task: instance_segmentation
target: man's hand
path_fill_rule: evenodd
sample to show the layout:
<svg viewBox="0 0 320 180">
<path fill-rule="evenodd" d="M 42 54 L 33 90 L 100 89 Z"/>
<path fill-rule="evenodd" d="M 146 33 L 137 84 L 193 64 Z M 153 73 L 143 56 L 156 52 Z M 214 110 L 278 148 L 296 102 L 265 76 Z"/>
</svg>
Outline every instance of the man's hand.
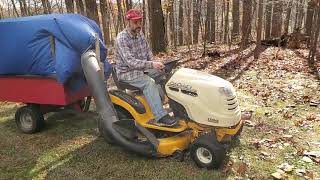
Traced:
<svg viewBox="0 0 320 180">
<path fill-rule="evenodd" d="M 165 66 L 164 67 L 163 63 L 159 62 L 153 62 L 152 64 L 154 69 L 160 70 L 164 68 Z"/>
</svg>

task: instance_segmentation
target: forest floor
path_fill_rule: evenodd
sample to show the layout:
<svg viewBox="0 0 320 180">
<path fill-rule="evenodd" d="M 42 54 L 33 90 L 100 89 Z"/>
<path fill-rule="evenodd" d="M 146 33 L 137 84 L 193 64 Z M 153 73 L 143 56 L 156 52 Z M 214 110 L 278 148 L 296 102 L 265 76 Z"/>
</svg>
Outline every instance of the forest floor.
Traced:
<svg viewBox="0 0 320 180">
<path fill-rule="evenodd" d="M 272 47 L 264 48 L 259 60 L 253 60 L 253 46 L 240 53 L 238 48 L 221 45 L 210 46 L 209 51 L 215 50 L 221 53 L 221 58 L 201 57 L 201 50 L 193 50 L 190 55 L 185 47 L 165 54 L 161 54 L 156 58 L 163 59 L 176 58 L 180 59 L 180 67 L 189 67 L 211 73 L 231 81 L 237 92 L 244 118 L 246 122 L 243 132 L 238 141 L 228 153 L 228 157 L 221 168 L 217 170 L 198 169 L 189 156 L 182 163 L 173 158 L 151 159 L 137 156 L 118 147 L 107 144 L 99 134 L 96 123 L 97 116 L 93 105 L 88 113 L 77 113 L 70 110 L 46 115 L 46 127 L 39 133 L 28 135 L 20 133 L 15 126 L 14 113 L 21 104 L 0 102 L 0 179 L 120 179 L 249 179 L 271 179 L 275 177 L 285 179 L 320 179 L 320 82 L 319 77 L 320 59 L 317 60 L 318 74 L 314 73 L 308 65 L 307 60 L 308 50 L 304 49 L 293 50 Z"/>
</svg>

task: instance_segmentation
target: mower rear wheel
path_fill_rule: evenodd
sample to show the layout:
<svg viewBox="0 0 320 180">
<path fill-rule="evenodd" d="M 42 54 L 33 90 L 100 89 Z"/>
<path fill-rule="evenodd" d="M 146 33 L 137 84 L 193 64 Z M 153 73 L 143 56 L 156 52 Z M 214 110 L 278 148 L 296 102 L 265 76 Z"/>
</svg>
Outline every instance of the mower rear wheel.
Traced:
<svg viewBox="0 0 320 180">
<path fill-rule="evenodd" d="M 28 105 L 20 108 L 16 111 L 15 117 L 15 121 L 18 128 L 20 130 L 24 133 L 31 134 L 40 131 L 44 124 L 44 119 L 43 115 L 40 111 L 38 107 L 39 106 L 32 105 Z"/>
<path fill-rule="evenodd" d="M 210 169 L 217 168 L 221 165 L 224 159 L 226 152 L 226 150 L 223 145 L 218 142 L 214 133 L 210 133 L 201 136 L 195 140 L 195 141 L 191 146 L 191 156 L 193 160 L 194 160 L 198 167 Z"/>
</svg>

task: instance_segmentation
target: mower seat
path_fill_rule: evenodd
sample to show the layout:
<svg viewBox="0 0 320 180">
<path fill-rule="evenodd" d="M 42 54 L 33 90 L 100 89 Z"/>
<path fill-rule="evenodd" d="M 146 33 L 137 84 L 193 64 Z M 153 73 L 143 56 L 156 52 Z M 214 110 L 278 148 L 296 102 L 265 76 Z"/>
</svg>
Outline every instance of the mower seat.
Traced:
<svg viewBox="0 0 320 180">
<path fill-rule="evenodd" d="M 142 90 L 136 87 L 131 85 L 128 83 L 122 82 L 118 80 L 115 68 L 116 67 L 112 66 L 112 70 L 111 71 L 113 79 L 118 89 L 123 91 L 127 89 L 128 90 L 135 91 L 133 92 L 139 93 L 143 93 Z"/>
</svg>

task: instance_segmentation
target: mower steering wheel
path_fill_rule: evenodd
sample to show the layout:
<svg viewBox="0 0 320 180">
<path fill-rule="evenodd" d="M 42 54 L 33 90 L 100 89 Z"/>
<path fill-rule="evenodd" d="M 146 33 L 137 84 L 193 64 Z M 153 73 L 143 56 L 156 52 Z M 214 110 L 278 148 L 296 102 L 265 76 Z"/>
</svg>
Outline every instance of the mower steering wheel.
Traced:
<svg viewBox="0 0 320 180">
<path fill-rule="evenodd" d="M 167 74 L 168 74 L 177 66 L 178 60 L 176 59 L 167 61 L 164 63 L 165 67 L 164 70 L 166 75 Z"/>
</svg>

